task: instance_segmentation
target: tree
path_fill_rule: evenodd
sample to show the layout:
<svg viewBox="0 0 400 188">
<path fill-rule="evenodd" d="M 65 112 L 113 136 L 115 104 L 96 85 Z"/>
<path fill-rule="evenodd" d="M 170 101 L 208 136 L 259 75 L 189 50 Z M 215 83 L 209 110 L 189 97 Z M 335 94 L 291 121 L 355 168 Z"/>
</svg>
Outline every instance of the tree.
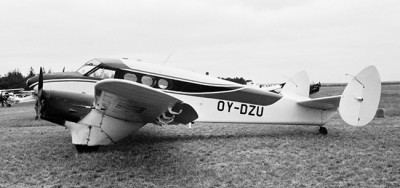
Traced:
<svg viewBox="0 0 400 188">
<path fill-rule="evenodd" d="M 10 71 L 2 77 L 0 77 L 0 89 L 6 89 L 23 88 L 25 85 L 26 81 L 30 78 L 34 77 L 36 74 L 33 68 L 31 67 L 30 67 L 28 75 L 26 77 L 22 75 L 19 69 L 15 69 L 12 71 Z M 53 72 L 52 71 L 50 67 L 49 69 L 49 73 Z M 43 73 L 46 73 L 45 69 L 43 67 Z"/>
<path fill-rule="evenodd" d="M 29 72 L 26 78 L 26 80 L 30 78 L 35 76 L 36 75 L 34 70 L 33 67 L 30 67 Z"/>
<path fill-rule="evenodd" d="M 5 89 L 22 88 L 24 87 L 25 83 L 25 77 L 20 73 L 19 69 L 14 69 L 14 70 L 9 72 L 2 78 L 1 79 L 0 84 L 0 88 Z"/>
<path fill-rule="evenodd" d="M 5 76 L 0 78 L 0 89 L 8 89 L 8 84 L 6 74 Z"/>
</svg>

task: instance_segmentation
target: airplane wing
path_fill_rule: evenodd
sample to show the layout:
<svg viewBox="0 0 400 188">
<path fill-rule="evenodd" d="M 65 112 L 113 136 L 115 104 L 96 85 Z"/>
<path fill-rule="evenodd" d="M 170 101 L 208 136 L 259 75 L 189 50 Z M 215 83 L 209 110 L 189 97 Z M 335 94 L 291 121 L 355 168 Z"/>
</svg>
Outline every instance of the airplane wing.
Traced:
<svg viewBox="0 0 400 188">
<path fill-rule="evenodd" d="M 341 96 L 329 96 L 331 97 L 326 97 L 311 99 L 300 101 L 298 101 L 298 104 L 305 107 L 318 109 L 329 110 L 334 110 L 338 108 L 340 103 Z"/>
<path fill-rule="evenodd" d="M 132 122 L 157 123 L 160 117 L 170 120 L 173 116 L 178 115 L 182 112 L 181 105 L 182 101 L 168 94 L 150 87 L 130 81 L 117 79 L 107 79 L 98 82 L 95 86 L 95 108 L 108 116 Z"/>
</svg>

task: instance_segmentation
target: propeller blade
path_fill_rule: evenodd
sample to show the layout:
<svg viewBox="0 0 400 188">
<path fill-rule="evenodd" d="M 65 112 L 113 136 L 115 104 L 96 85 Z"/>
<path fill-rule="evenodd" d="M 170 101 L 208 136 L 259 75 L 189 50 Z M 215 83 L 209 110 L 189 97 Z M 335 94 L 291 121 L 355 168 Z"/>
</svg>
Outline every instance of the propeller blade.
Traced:
<svg viewBox="0 0 400 188">
<path fill-rule="evenodd" d="M 35 108 L 36 112 L 36 116 L 35 119 L 37 120 L 41 118 L 42 107 L 43 103 L 42 105 L 43 99 L 42 100 L 43 86 L 43 72 L 42 67 L 40 67 L 40 71 L 39 75 L 38 92 L 37 99 L 38 97 Z"/>
<path fill-rule="evenodd" d="M 42 67 L 40 68 L 39 79 L 38 88 L 38 92 L 42 90 L 43 88 L 43 74 Z"/>
</svg>

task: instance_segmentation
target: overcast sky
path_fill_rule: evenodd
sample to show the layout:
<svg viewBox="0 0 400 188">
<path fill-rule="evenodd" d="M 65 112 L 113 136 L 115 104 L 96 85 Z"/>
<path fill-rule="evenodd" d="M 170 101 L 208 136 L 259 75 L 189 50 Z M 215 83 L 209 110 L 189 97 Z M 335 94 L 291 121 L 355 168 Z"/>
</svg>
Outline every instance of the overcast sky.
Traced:
<svg viewBox="0 0 400 188">
<path fill-rule="evenodd" d="M 299 71 L 306 70 L 313 81 L 330 82 L 347 82 L 350 78 L 344 74 L 356 74 L 363 68 L 369 65 L 376 65 L 383 81 L 400 80 L 400 0 L 275 0 L 145 0 L 108 0 L 71 0 L 65 1 L 47 0 L 0 0 L 0 72 L 1 76 L 14 69 L 18 69 L 25 75 L 31 66 L 38 72 L 39 67 L 51 68 L 53 72 L 62 70 L 64 66 L 69 70 L 75 70 L 92 58 L 101 57 L 140 59 L 145 62 L 162 64 L 170 56 L 165 64 L 202 73 L 207 71 L 214 76 L 231 77 L 236 76 L 254 80 L 259 83 L 281 82 Z"/>
</svg>

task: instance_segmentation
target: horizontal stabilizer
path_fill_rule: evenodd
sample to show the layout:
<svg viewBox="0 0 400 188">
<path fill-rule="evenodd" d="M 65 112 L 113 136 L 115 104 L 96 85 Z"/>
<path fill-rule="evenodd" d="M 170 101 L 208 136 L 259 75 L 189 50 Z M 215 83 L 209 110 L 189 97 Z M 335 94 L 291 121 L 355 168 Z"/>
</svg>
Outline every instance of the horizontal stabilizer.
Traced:
<svg viewBox="0 0 400 188">
<path fill-rule="evenodd" d="M 341 96 L 329 96 L 331 97 L 327 97 L 311 99 L 300 101 L 298 103 L 299 105 L 310 108 L 325 110 L 336 110 L 339 106 Z"/>
</svg>

